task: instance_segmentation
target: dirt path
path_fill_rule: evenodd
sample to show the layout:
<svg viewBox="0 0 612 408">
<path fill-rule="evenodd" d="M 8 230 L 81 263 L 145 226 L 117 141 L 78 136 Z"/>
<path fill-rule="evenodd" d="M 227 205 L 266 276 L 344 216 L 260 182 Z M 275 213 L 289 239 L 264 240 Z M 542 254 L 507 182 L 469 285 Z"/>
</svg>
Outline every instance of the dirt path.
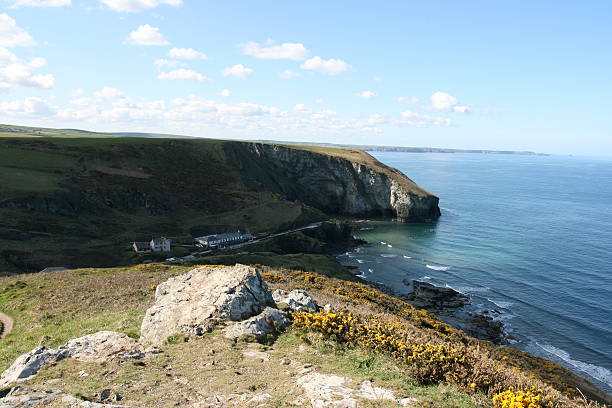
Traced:
<svg viewBox="0 0 612 408">
<path fill-rule="evenodd" d="M 4 338 L 4 337 L 10 333 L 13 327 L 13 319 L 10 317 L 1 312 L 0 313 L 0 320 L 3 324 L 3 326 L 1 330 L 0 331 L 0 339 Z"/>
</svg>

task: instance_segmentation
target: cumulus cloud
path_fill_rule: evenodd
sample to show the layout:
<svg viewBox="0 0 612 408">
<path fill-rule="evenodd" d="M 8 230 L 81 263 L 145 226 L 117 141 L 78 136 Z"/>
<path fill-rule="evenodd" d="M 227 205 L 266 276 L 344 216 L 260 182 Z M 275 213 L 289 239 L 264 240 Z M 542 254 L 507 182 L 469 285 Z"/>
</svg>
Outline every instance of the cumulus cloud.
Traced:
<svg viewBox="0 0 612 408">
<path fill-rule="evenodd" d="M 229 97 L 231 95 L 231 91 L 227 89 L 225 89 L 221 91 L 216 95 L 223 97 Z"/>
<path fill-rule="evenodd" d="M 162 4 L 174 6 L 179 6 L 182 4 L 182 0 L 99 0 L 104 4 L 110 8 L 115 11 L 124 12 L 139 12 L 148 9 L 154 8 Z"/>
<path fill-rule="evenodd" d="M 249 42 L 242 45 L 242 50 L 243 54 L 253 56 L 259 59 L 287 59 L 297 61 L 302 61 L 307 58 L 309 51 L 302 43 L 283 43 L 280 45 L 263 46 L 256 42 Z"/>
<path fill-rule="evenodd" d="M 290 69 L 286 69 L 279 73 L 279 77 L 283 79 L 291 79 L 296 78 L 301 76 L 301 74 Z"/>
<path fill-rule="evenodd" d="M 405 97 L 401 96 L 396 98 L 396 102 L 399 103 L 417 103 L 421 100 L 419 98 L 415 97 Z"/>
<path fill-rule="evenodd" d="M 434 117 L 409 111 L 405 111 L 400 113 L 400 118 L 393 123 L 398 126 L 424 127 L 435 126 L 450 126 L 452 123 L 451 119 L 442 117 Z"/>
<path fill-rule="evenodd" d="M 28 62 L 20 59 L 14 54 L 4 48 L 0 48 L 0 90 L 7 90 L 16 87 L 26 87 L 46 89 L 50 88 L 54 85 L 55 79 L 52 74 L 39 74 L 34 71 L 45 66 L 47 61 L 43 58 L 37 57 L 32 59 Z"/>
<path fill-rule="evenodd" d="M 254 71 L 250 68 L 246 67 L 241 64 L 237 64 L 231 67 L 227 67 L 222 71 L 222 75 L 226 77 L 234 77 L 242 79 L 248 79 Z"/>
<path fill-rule="evenodd" d="M 28 32 L 17 26 L 17 24 L 15 20 L 5 13 L 0 13 L 0 47 L 30 46 L 35 45 L 35 42 Z"/>
<path fill-rule="evenodd" d="M 160 32 L 159 28 L 148 25 L 150 24 L 145 24 L 138 27 L 138 29 L 130 33 L 126 39 L 129 44 L 137 45 L 150 46 L 159 46 L 168 45 L 169 43 Z"/>
<path fill-rule="evenodd" d="M 157 79 L 162 80 L 188 80 L 202 82 L 208 81 L 208 78 L 201 74 L 195 71 L 188 69 L 178 69 L 173 71 L 163 72 L 159 73 Z"/>
<path fill-rule="evenodd" d="M 193 60 L 198 59 L 207 59 L 207 55 L 201 52 L 195 50 L 191 48 L 173 48 L 168 52 L 168 56 L 172 58 Z"/>
<path fill-rule="evenodd" d="M 180 61 L 171 60 L 165 59 L 156 59 L 154 63 L 158 67 L 174 67 L 185 66 L 186 64 Z"/>
<path fill-rule="evenodd" d="M 23 100 L 0 102 L 0 112 L 5 115 L 10 116 L 32 116 L 39 117 L 52 116 L 56 114 L 57 108 L 53 106 L 44 99 L 37 97 L 25 97 Z"/>
<path fill-rule="evenodd" d="M 96 98 L 105 99 L 114 99 L 119 98 L 123 96 L 123 92 L 116 88 L 110 87 L 107 86 L 102 89 L 93 93 Z"/>
<path fill-rule="evenodd" d="M 439 111 L 461 113 L 470 113 L 470 107 L 466 105 L 459 105 L 457 98 L 447 93 L 438 91 L 431 95 L 430 100 L 430 105 L 432 109 Z"/>
<path fill-rule="evenodd" d="M 358 93 L 356 93 L 353 95 L 359 98 L 368 100 L 373 99 L 376 97 L 376 93 L 375 92 L 366 90 Z"/>
<path fill-rule="evenodd" d="M 15 0 L 11 7 L 17 8 L 18 7 L 56 7 L 71 6 L 71 0 Z"/>
<path fill-rule="evenodd" d="M 338 75 L 345 72 L 352 70 L 352 68 L 349 64 L 342 60 L 336 59 L 331 59 L 325 60 L 318 56 L 314 57 L 306 60 L 301 66 L 302 69 L 316 71 L 329 75 Z"/>
</svg>

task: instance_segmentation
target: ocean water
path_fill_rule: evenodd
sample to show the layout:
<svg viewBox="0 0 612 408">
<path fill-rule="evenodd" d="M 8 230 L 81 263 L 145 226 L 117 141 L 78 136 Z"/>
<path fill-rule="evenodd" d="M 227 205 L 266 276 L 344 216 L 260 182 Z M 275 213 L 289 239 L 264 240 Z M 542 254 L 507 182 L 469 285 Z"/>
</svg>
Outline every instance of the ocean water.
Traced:
<svg viewBox="0 0 612 408">
<path fill-rule="evenodd" d="M 386 284 L 401 292 L 409 291 L 402 280 L 419 279 L 441 286 L 448 286 L 471 296 L 471 308 L 482 311 L 494 309 L 502 313 L 497 318 L 503 320 L 507 333 L 514 337 L 514 346 L 559 363 L 588 379 L 607 391 L 612 393 L 612 159 L 575 157 L 375 152 L 374 156 L 384 163 L 399 169 L 420 185 L 440 197 L 442 216 L 438 222 L 430 225 L 377 222 L 373 230 L 361 230 L 358 234 L 370 244 L 339 257 L 343 263 L 357 266 L 365 279 Z"/>
</svg>

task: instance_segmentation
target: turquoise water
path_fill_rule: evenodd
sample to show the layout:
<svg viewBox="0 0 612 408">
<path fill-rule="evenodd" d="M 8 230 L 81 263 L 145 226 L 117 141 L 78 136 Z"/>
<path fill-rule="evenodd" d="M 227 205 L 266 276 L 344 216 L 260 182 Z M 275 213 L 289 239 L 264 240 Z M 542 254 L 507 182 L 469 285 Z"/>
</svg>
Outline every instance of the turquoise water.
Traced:
<svg viewBox="0 0 612 408">
<path fill-rule="evenodd" d="M 381 222 L 372 230 L 358 231 L 370 244 L 339 258 L 345 263 L 358 266 L 366 279 L 387 284 L 399 291 L 407 291 L 403 279 L 422 279 L 441 286 L 447 285 L 472 297 L 471 308 L 479 310 L 498 310 L 509 334 L 516 338 L 515 346 L 559 363 L 587 378 L 608 391 L 612 391 L 612 159 L 468 154 L 377 153 L 373 155 L 386 164 L 398 168 L 420 185 L 439 196 L 442 218 L 434 225 L 415 225 Z"/>
</svg>

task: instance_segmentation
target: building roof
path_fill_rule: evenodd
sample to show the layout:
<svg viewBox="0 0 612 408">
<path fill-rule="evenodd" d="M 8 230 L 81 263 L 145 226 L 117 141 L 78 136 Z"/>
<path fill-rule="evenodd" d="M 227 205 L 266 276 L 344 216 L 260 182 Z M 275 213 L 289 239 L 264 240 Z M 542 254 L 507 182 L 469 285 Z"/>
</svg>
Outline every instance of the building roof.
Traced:
<svg viewBox="0 0 612 408">
<path fill-rule="evenodd" d="M 212 241 L 216 241 L 225 239 L 240 238 L 246 236 L 250 236 L 250 234 L 243 234 L 238 231 L 239 232 L 226 233 L 204 236 L 195 238 L 196 241 L 205 241 L 207 242 Z"/>
<path fill-rule="evenodd" d="M 137 250 L 151 249 L 150 248 L 150 242 L 134 242 L 133 245 L 135 245 Z"/>
<path fill-rule="evenodd" d="M 161 244 L 168 241 L 171 241 L 164 237 L 160 237 L 162 238 L 153 238 L 151 241 L 154 245 Z"/>
</svg>

